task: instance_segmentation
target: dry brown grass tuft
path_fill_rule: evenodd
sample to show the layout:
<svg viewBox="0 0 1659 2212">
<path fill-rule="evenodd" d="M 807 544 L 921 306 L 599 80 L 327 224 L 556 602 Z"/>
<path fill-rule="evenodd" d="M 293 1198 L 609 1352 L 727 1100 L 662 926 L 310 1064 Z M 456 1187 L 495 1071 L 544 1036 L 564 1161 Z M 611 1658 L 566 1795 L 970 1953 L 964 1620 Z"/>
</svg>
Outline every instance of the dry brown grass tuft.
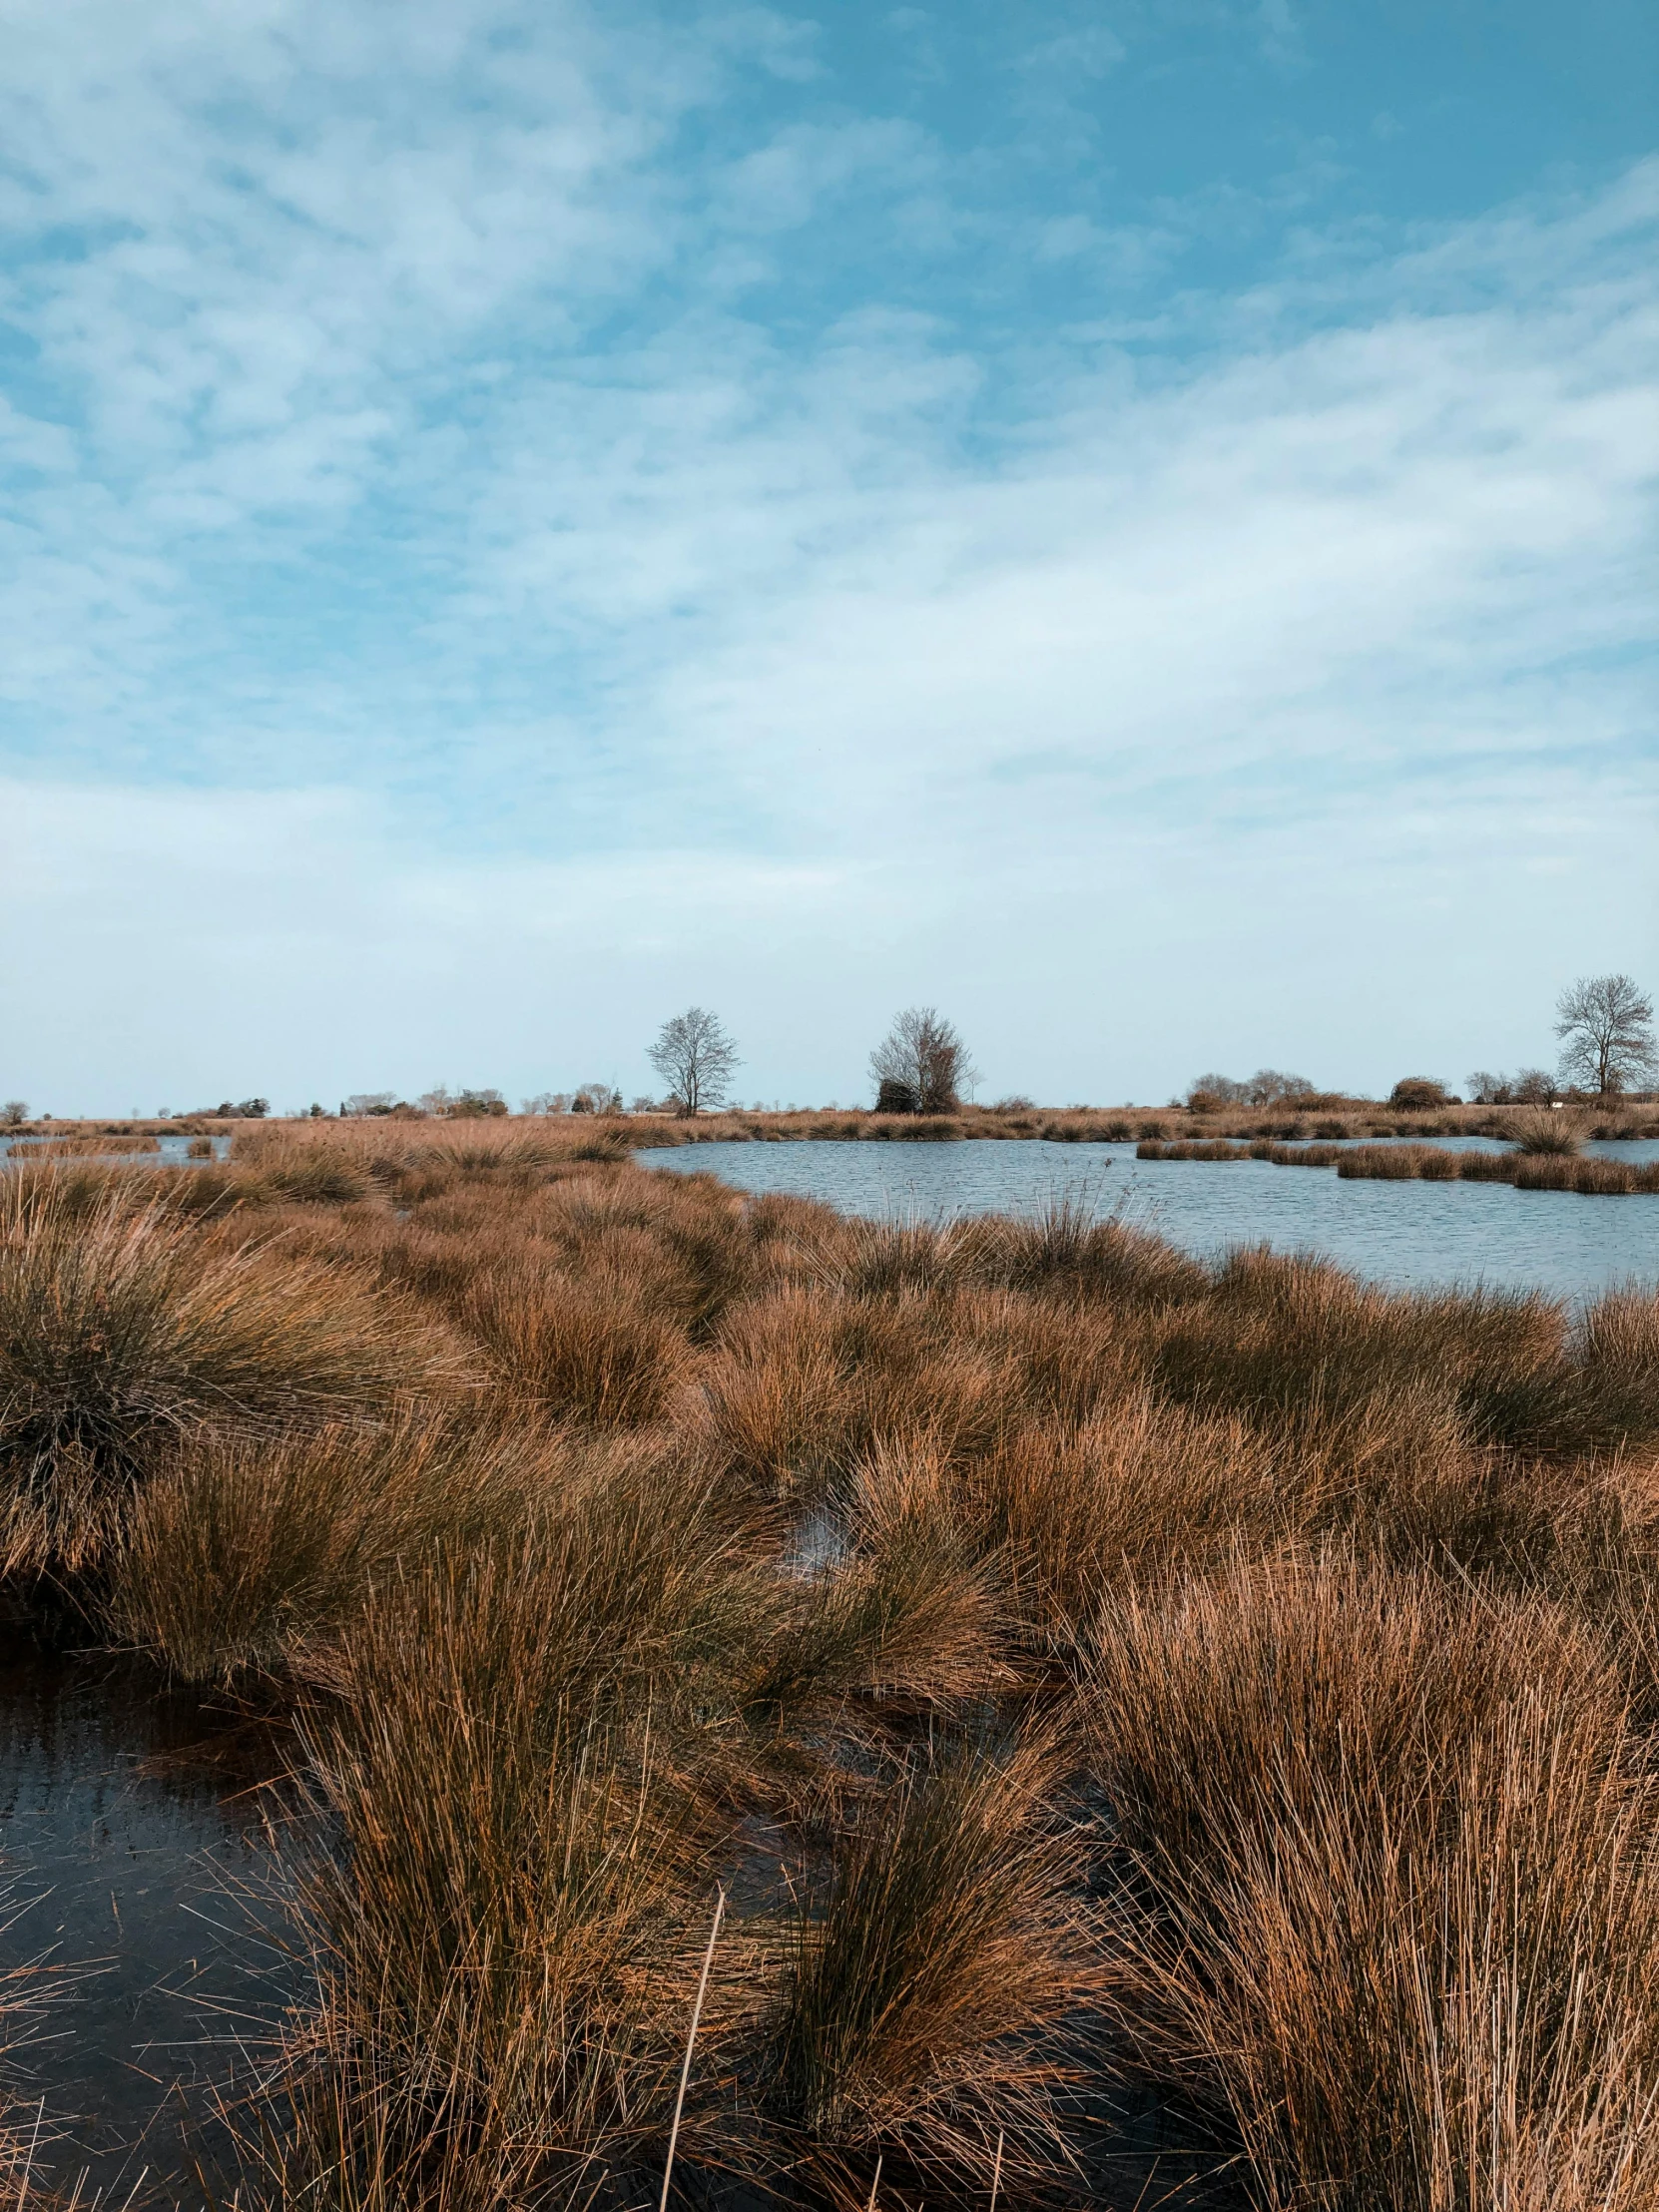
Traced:
<svg viewBox="0 0 1659 2212">
<path fill-rule="evenodd" d="M 1281 1466 L 1274 1446 L 1237 1416 L 1207 1416 L 1169 1405 L 1143 1388 L 1075 1427 L 1050 1420 L 1019 1428 L 967 1474 L 961 1486 L 980 1546 L 998 1563 L 1023 1630 L 1044 1649 L 1064 1655 L 1074 1650 L 1106 1591 L 1160 1580 L 1176 1568 L 1195 1569 L 1233 1549 L 1242 1529 L 1271 1544 L 1294 1519 L 1294 1508 L 1281 1489 Z"/>
<path fill-rule="evenodd" d="M 1087 1694 L 1098 1773 L 1122 1828 L 1118 1880 L 1102 1918 L 1112 2007 L 1129 2064 L 1179 2088 L 1237 2131 L 1264 2204 L 1405 2208 L 1501 2205 L 1631 2207 L 1649 2200 L 1659 2165 L 1659 2021 L 1650 1994 L 1659 1951 L 1659 1872 L 1653 1857 L 1655 1803 L 1624 1721 L 1617 1678 L 1593 1639 L 1536 1602 L 1474 1600 L 1417 1578 L 1370 1576 L 1340 1562 L 1327 1566 L 1241 1567 L 1218 1584 L 1189 1586 L 1156 1603 L 1128 1599 L 1104 1614 Z"/>
<path fill-rule="evenodd" d="M 212 1430 L 198 1432 L 134 1498 L 108 1569 L 104 1616 L 120 1641 L 152 1654 L 172 1674 L 191 1681 L 303 1675 L 338 1666 L 338 1648 L 373 1590 L 441 1545 L 464 1548 L 513 1534 L 585 1475 L 575 1440 L 462 1412 L 417 1405 L 378 1425 L 334 1425 L 270 1437 Z"/>
<path fill-rule="evenodd" d="M 834 2155 L 898 2147 L 936 2183 L 984 2188 L 1003 2140 L 1002 2178 L 1026 2184 L 1065 2159 L 1053 2098 L 1061 2078 L 1053 2040 L 1091 1982 L 1069 1890 L 1079 1854 L 1049 1805 L 1056 1774 L 1053 1753 L 1036 1741 L 1001 1752 L 968 1744 L 926 1746 L 866 1817 L 837 1838 L 824 1896 L 801 1914 L 782 1990 L 765 2084 L 767 2105 L 784 2125 Z"/>
<path fill-rule="evenodd" d="M 251 1431 L 382 1415 L 402 1393 L 450 1387 L 466 1376 L 462 1355 L 438 1331 L 373 1296 L 348 1277 L 294 1260 L 270 1246 L 206 1247 L 170 1213 L 112 1186 L 90 1203 L 48 1174 L 0 1184 L 0 1466 L 4 1519 L 0 1572 L 76 1570 L 96 1559 L 110 1541 L 130 1493 L 178 1437 L 200 1426 Z"/>
<path fill-rule="evenodd" d="M 520 1261 L 516 1266 L 502 1266 L 472 1283 L 463 1308 L 464 1319 L 497 1360 L 506 1386 L 558 1419 L 576 1419 L 609 1429 L 638 1426 L 663 1418 L 689 1372 L 689 1348 L 684 1329 L 662 1309 L 662 1297 L 621 1265 L 569 1273 Z"/>
<path fill-rule="evenodd" d="M 1580 1153 L 1595 1117 L 1579 1109 L 1536 1106 L 1519 1109 L 1502 1117 L 1496 1131 L 1521 1154 L 1527 1156 L 1573 1157 Z"/>
<path fill-rule="evenodd" d="M 715 1840 L 660 1742 L 601 1695 L 579 1696 L 560 1622 L 549 1630 L 546 1583 L 531 1555 L 494 1552 L 454 1577 L 420 1577 L 365 1617 L 352 1641 L 344 1707 L 306 1725 L 308 1760 L 344 1848 L 313 1865 L 302 1899 L 322 2000 L 292 2058 L 301 2118 L 319 2087 L 322 2110 L 301 2141 L 313 2165 L 346 2164 L 394 2179 L 388 2203 L 436 2201 L 459 2208 L 588 2200 L 662 2134 L 684 2012 L 687 1963 Z"/>
</svg>

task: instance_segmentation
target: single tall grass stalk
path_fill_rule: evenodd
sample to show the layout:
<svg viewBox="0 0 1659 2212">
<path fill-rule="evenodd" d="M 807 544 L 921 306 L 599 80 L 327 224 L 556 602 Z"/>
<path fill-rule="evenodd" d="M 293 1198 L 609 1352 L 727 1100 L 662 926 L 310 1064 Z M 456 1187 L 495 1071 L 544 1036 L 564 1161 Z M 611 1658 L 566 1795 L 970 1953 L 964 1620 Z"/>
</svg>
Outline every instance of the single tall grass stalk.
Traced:
<svg viewBox="0 0 1659 2212">
<path fill-rule="evenodd" d="M 659 2212 L 667 2212 L 674 2162 L 699 2025 L 707 1992 L 710 1972 L 727 1901 L 724 1888 L 718 1890 L 716 1908 L 700 1973 L 666 2151 Z"/>
</svg>

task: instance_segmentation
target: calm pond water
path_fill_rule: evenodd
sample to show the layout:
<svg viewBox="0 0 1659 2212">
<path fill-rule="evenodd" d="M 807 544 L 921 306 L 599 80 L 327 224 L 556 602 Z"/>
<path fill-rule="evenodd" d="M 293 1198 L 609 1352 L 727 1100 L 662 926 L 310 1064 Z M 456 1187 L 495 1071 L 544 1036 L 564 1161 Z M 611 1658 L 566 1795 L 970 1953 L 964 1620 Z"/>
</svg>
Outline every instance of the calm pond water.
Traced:
<svg viewBox="0 0 1659 2212">
<path fill-rule="evenodd" d="M 0 1867 L 7 1895 L 4 1963 L 42 1962 L 46 1974 L 38 2041 L 8 2055 L 10 2077 L 29 2104 L 44 2099 L 37 2172 L 67 2194 L 78 2176 L 118 2205 L 144 2174 L 138 2202 L 202 2202 L 193 2170 L 221 2162 L 225 2140 L 213 2117 L 215 2094 L 233 2088 L 270 2032 L 290 1973 L 263 1938 L 248 1898 L 264 1880 L 263 1828 L 246 1759 L 269 1772 L 273 1747 L 249 1739 L 192 1696 L 163 1693 L 153 1676 L 105 1659 L 44 1655 L 24 1633 L 0 1629 Z"/>
<path fill-rule="evenodd" d="M 714 1143 L 638 1151 L 640 1165 L 672 1173 L 710 1172 L 744 1191 L 799 1194 L 858 1215 L 936 1218 L 990 1212 L 1029 1214 L 1065 1196 L 1157 1232 L 1196 1256 L 1213 1257 L 1240 1243 L 1316 1252 L 1374 1281 L 1401 1288 L 1476 1282 L 1580 1299 L 1628 1281 L 1659 1284 L 1659 1196 L 1586 1197 L 1567 1192 L 1519 1192 L 1498 1183 L 1340 1180 L 1333 1169 L 1282 1168 L 1265 1161 L 1213 1163 L 1139 1161 L 1134 1146 L 964 1139 L 954 1143 L 858 1142 Z M 1587 1147 L 1629 1162 L 1659 1158 L 1659 1140 Z M 1480 1139 L 1450 1140 L 1460 1149 L 1504 1149 Z"/>
</svg>

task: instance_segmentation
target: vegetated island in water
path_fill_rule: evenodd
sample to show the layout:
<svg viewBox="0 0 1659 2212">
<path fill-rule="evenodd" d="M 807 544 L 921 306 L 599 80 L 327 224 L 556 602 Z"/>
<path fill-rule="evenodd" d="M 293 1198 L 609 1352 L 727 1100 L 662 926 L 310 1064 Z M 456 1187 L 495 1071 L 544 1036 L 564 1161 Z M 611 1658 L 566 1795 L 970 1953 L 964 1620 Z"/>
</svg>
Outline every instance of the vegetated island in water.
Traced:
<svg viewBox="0 0 1659 2212">
<path fill-rule="evenodd" d="M 1623 1292 L 1575 1314 L 1539 1295 L 1385 1293 L 1314 1260 L 1248 1252 L 1211 1265 L 1082 1211 L 901 1227 L 635 1168 L 611 1132 L 521 1121 L 242 1128 L 229 1164 L 43 1162 L 0 1176 L 0 1470 L 11 1634 L 121 1652 L 267 1726 L 288 1789 L 263 1889 L 306 1987 L 269 2031 L 215 2194 L 242 2207 L 603 2207 L 764 2191 L 786 2205 L 1151 2204 L 1639 2208 L 1659 2202 L 1659 1302 Z M 32 2080 L 8 2076 L 10 2187 L 42 2212 L 74 2187 L 73 2115 L 52 2094 L 75 2041 L 74 1957 L 0 1981 L 9 2038 L 45 2031 Z M 195 2181 L 152 2174 L 152 2202 L 208 2201 Z"/>
</svg>

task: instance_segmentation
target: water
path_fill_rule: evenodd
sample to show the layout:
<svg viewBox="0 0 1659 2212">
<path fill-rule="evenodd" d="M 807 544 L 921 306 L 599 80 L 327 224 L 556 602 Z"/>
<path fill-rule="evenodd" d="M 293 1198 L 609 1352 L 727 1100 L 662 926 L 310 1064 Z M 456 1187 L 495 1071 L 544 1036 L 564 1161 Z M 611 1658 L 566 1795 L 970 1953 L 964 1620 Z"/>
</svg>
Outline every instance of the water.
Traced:
<svg viewBox="0 0 1659 2212">
<path fill-rule="evenodd" d="M 164 1135 L 157 1138 L 159 1150 L 138 1152 L 82 1153 L 57 1157 L 68 1160 L 68 1164 L 201 1165 L 205 1162 L 191 1159 L 189 1147 L 198 1140 L 187 1134 Z M 35 1152 L 55 1141 L 52 1137 L 32 1134 L 20 1137 L 0 1135 L 0 1163 L 22 1164 Z M 208 1138 L 213 1147 L 213 1160 L 222 1162 L 230 1156 L 233 1139 L 230 1135 L 218 1135 Z"/>
<path fill-rule="evenodd" d="M 1200 1257 L 1213 1258 L 1241 1242 L 1318 1253 L 1382 1285 L 1416 1288 L 1473 1282 L 1581 1299 L 1629 1281 L 1659 1284 L 1659 1195 L 1588 1197 L 1568 1192 L 1520 1192 L 1498 1183 L 1340 1180 L 1333 1169 L 1286 1168 L 1251 1160 L 1222 1164 L 1136 1160 L 1133 1145 L 1061 1144 L 1040 1140 L 968 1140 L 949 1143 L 828 1141 L 770 1144 L 724 1142 L 637 1151 L 643 1166 L 671 1173 L 711 1172 L 744 1191 L 787 1193 L 820 1200 L 851 1215 L 933 1217 L 994 1212 L 1030 1215 L 1063 1196 L 1081 1200 L 1102 1216 L 1115 1211 Z M 1589 1150 L 1629 1161 L 1659 1159 L 1659 1140 L 1589 1146 Z M 1457 1139 L 1457 1148 L 1503 1149 L 1480 1139 Z"/>
<path fill-rule="evenodd" d="M 254 1905 L 268 1866 L 256 1776 L 272 1771 L 276 1747 L 192 1696 L 160 1692 L 154 1677 L 105 1659 L 43 1655 L 24 1635 L 0 1634 L 0 1865 L 17 1917 L 0 1940 L 0 1963 L 42 1960 L 48 1970 L 37 2040 L 13 2055 L 8 2072 L 28 2105 L 44 2100 L 39 2169 L 66 2193 L 80 2174 L 118 2205 L 144 2174 L 140 2201 L 200 2202 L 193 2170 L 222 2163 L 226 2139 L 213 2117 L 215 2094 L 234 2088 L 268 2039 L 290 1973 L 260 1934 Z"/>
</svg>

